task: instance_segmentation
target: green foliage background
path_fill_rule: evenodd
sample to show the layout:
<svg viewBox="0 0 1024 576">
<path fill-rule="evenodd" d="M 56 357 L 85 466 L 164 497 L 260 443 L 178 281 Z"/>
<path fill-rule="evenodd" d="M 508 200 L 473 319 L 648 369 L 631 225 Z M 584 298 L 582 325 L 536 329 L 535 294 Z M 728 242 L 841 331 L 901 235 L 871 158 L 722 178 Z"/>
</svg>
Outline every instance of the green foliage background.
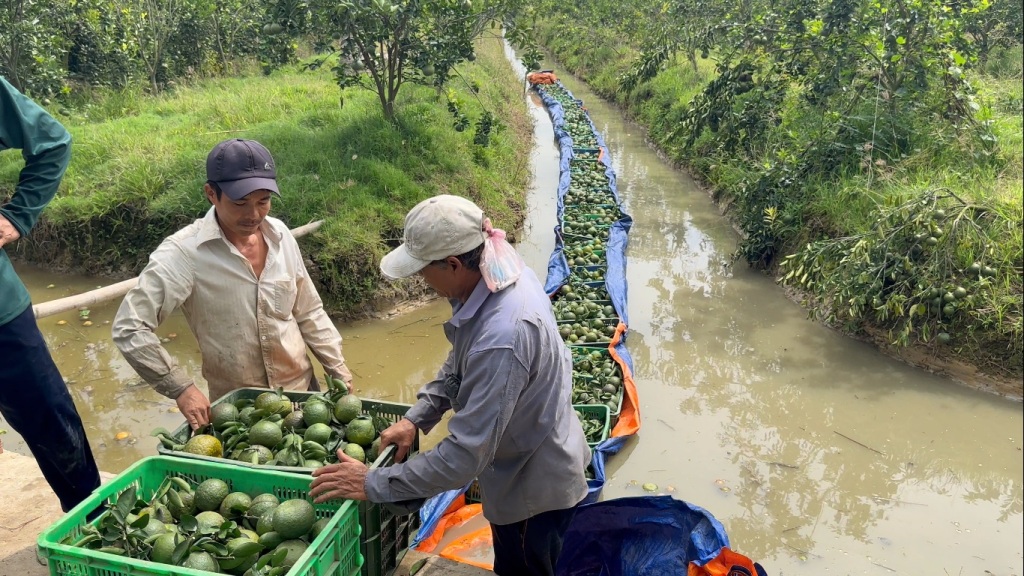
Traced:
<svg viewBox="0 0 1024 576">
<path fill-rule="evenodd" d="M 476 122 L 489 112 L 501 121 L 489 131 L 489 146 L 474 145 L 472 132 L 456 132 L 442 94 L 426 86 L 409 86 L 402 92 L 395 124 L 384 119 L 375 94 L 354 88 L 341 92 L 329 70 L 302 71 L 300 64 L 284 66 L 271 73 L 204 80 L 163 91 L 158 97 L 143 95 L 140 88 L 122 90 L 95 88 L 56 114 L 74 136 L 74 157 L 57 196 L 28 240 L 17 243 L 17 255 L 56 268 L 119 277 L 135 275 L 145 265 L 149 252 L 169 233 L 203 215 L 209 206 L 202 193 L 206 155 L 216 142 L 229 137 L 253 138 L 266 144 L 276 159 L 283 198 L 276 200 L 271 213 L 294 227 L 322 218 L 326 224 L 301 242 L 328 309 L 340 315 L 358 314 L 387 298 L 404 295 L 410 286 L 381 281 L 377 265 L 382 254 L 400 242 L 405 212 L 421 199 L 440 193 L 462 194 L 479 202 L 495 222 L 511 230 L 522 224 L 532 126 L 522 98 L 522 80 L 514 75 L 499 40 L 492 38 L 479 43 L 476 62 L 459 67 L 462 79 L 449 87 L 462 100 L 464 113 Z M 0 155 L 0 199 L 12 193 L 22 162 L 19 154 Z"/>
<path fill-rule="evenodd" d="M 649 130 L 651 138 L 672 159 L 689 167 L 725 206 L 744 235 L 737 258 L 772 273 L 804 295 L 815 315 L 850 332 L 873 335 L 895 346 L 924 346 L 936 355 L 968 361 L 990 373 L 1020 378 L 1022 371 L 1022 171 L 1021 4 L 1019 0 L 956 2 L 915 0 L 749 1 L 733 5 L 709 0 L 674 0 L 663 3 L 596 1 L 545 3 L 539 38 L 565 68 L 586 80 L 600 94 L 619 103 Z"/>
</svg>

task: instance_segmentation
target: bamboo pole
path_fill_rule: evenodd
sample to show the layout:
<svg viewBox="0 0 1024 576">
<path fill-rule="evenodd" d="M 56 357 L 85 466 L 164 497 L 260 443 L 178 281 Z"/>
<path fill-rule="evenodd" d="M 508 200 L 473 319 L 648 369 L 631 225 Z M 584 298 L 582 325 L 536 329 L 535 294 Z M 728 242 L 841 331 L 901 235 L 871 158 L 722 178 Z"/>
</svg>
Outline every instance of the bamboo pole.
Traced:
<svg viewBox="0 0 1024 576">
<path fill-rule="evenodd" d="M 83 293 L 41 303 L 33 306 L 33 310 L 36 318 L 41 318 L 98 304 L 122 297 L 138 283 L 137 277 Z M 290 230 L 294 238 L 300 238 L 316 230 L 324 223 L 321 219 Z"/>
</svg>

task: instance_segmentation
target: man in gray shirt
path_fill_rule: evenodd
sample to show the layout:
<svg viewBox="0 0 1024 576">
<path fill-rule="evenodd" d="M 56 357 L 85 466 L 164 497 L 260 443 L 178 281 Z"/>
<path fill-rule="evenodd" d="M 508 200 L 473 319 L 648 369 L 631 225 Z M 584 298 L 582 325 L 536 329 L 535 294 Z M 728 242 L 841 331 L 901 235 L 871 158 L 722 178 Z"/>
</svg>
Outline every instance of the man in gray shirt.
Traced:
<svg viewBox="0 0 1024 576">
<path fill-rule="evenodd" d="M 336 498 L 391 502 L 424 499 L 479 479 L 484 515 L 492 526 L 495 574 L 510 576 L 553 575 L 563 537 L 578 504 L 587 494 L 585 469 L 591 457 L 584 433 L 571 405 L 571 357 L 557 330 L 549 300 L 535 274 L 521 262 L 501 231 L 493 229 L 480 208 L 466 198 L 444 195 L 425 200 L 412 209 L 405 218 L 404 243 L 381 261 L 383 275 L 395 279 L 419 274 L 433 289 L 453 302 L 453 316 L 443 327 L 452 348 L 436 379 L 421 388 L 417 401 L 404 418 L 381 433 L 381 450 L 392 444 L 397 446 L 396 462 L 403 460 L 419 430 L 427 434 L 450 408 L 455 412 L 448 425 L 449 435 L 434 448 L 402 464 L 372 470 L 339 451 L 340 462 L 315 471 L 310 494 L 319 502 Z"/>
</svg>

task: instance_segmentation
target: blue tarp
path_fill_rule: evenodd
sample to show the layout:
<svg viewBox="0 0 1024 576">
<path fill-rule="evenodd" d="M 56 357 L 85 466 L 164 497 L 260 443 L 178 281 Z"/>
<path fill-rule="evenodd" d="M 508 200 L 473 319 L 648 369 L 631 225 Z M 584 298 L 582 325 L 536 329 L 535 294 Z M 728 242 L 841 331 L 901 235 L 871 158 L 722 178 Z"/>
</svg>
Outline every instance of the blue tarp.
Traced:
<svg viewBox="0 0 1024 576">
<path fill-rule="evenodd" d="M 557 576 L 685 576 L 690 561 L 703 565 L 717 556 L 722 547 L 730 546 L 724 526 L 703 509 L 668 496 L 618 498 L 580 506 L 565 536 L 556 571 Z"/>
</svg>

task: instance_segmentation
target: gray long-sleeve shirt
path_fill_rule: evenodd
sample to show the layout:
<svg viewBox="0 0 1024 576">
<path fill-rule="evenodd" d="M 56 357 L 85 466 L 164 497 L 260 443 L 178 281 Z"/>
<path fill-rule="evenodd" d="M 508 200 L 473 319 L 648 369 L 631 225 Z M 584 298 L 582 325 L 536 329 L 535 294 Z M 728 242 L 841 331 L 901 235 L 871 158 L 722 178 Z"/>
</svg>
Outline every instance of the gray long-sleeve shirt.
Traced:
<svg viewBox="0 0 1024 576">
<path fill-rule="evenodd" d="M 548 297 L 533 272 L 527 269 L 515 284 L 497 293 L 490 293 L 482 279 L 465 304 L 454 303 L 453 316 L 443 327 L 453 347 L 437 378 L 420 389 L 417 402 L 406 415 L 421 430 L 429 433 L 449 408 L 455 411 L 448 425 L 449 435 L 433 448 L 402 464 L 369 471 L 364 485 L 367 496 L 373 502 L 395 502 L 429 497 L 479 478 L 485 519 L 499 525 L 514 523 L 547 511 L 568 508 L 580 502 L 587 493 L 585 470 L 591 455 L 581 426 L 571 405 L 571 355 L 558 333 Z"/>
</svg>

